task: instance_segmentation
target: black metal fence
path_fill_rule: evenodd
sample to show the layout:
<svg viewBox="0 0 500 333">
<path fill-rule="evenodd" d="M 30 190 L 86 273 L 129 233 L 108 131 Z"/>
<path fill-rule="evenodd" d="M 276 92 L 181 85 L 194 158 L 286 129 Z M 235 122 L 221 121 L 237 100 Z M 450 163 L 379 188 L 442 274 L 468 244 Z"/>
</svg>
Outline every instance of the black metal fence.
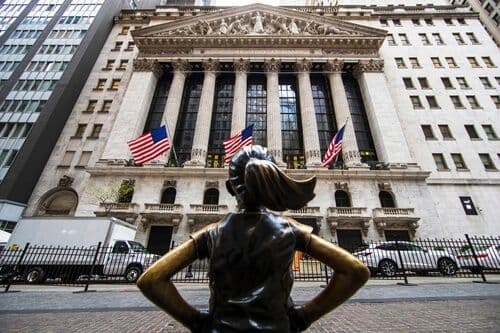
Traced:
<svg viewBox="0 0 500 333">
<path fill-rule="evenodd" d="M 135 249 L 117 246 L 103 247 L 99 244 L 93 247 L 57 247 L 35 246 L 28 244 L 23 249 L 3 249 L 0 253 L 0 282 L 7 292 L 12 284 L 43 284 L 82 286 L 87 290 L 90 284 L 103 283 L 134 283 L 143 271 L 161 257 L 144 252 L 141 248 Z M 403 280 L 406 284 L 413 276 L 475 277 L 487 281 L 487 274 L 500 273 L 500 237 L 470 237 L 466 234 L 463 239 L 420 239 L 409 242 L 401 241 L 371 242 L 353 251 L 354 255 L 369 267 L 373 279 L 384 279 Z M 328 282 L 334 273 L 332 269 L 305 254 L 296 253 L 291 266 L 296 281 L 319 281 Z M 176 282 L 195 283 L 208 283 L 208 260 L 197 260 L 175 275 L 172 280 Z"/>
</svg>

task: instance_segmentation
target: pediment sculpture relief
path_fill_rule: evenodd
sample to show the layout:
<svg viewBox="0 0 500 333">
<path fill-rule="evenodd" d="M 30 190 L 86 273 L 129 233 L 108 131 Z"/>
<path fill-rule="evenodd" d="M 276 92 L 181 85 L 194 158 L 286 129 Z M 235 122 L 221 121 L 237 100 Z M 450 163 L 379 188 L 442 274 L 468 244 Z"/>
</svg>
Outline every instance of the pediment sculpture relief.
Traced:
<svg viewBox="0 0 500 333">
<path fill-rule="evenodd" d="M 330 24 L 320 23 L 314 21 L 263 13 L 257 11 L 250 13 L 209 21 L 200 19 L 194 24 L 163 32 L 159 35 L 189 35 L 200 36 L 211 35 L 215 36 L 220 35 L 224 35 L 228 36 L 233 35 L 323 35 L 327 36 L 338 35 L 359 35 L 359 33 L 353 31 L 349 31 Z"/>
</svg>

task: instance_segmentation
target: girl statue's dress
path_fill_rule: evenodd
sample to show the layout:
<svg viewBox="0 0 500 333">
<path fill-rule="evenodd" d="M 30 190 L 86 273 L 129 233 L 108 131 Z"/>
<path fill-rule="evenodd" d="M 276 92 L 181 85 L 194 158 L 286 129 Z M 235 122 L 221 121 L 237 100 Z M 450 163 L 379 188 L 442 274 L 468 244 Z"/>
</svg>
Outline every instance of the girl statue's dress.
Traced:
<svg viewBox="0 0 500 333">
<path fill-rule="evenodd" d="M 369 270 L 349 253 L 312 234 L 312 228 L 266 210 L 281 211 L 301 208 L 314 197 L 315 177 L 301 181 L 291 179 L 277 167 L 272 156 L 262 146 L 251 146 L 240 150 L 233 158 L 229 167 L 229 178 L 226 183 L 228 191 L 237 199 L 239 210 L 226 216 L 222 221 L 208 226 L 191 236 L 190 240 L 168 253 L 145 272 L 138 281 L 138 286 L 148 298 L 194 332 L 284 332 L 298 332 L 304 330 L 314 321 L 343 302 L 365 283 L 369 276 Z M 294 305 L 290 295 L 293 282 L 292 262 L 295 251 L 300 251 L 308 254 L 333 268 L 336 272 L 325 289 L 315 297 L 301 306 Z M 208 312 L 200 311 L 188 304 L 180 295 L 170 279 L 176 273 L 197 259 L 208 258 L 209 264 L 210 298 Z"/>
</svg>

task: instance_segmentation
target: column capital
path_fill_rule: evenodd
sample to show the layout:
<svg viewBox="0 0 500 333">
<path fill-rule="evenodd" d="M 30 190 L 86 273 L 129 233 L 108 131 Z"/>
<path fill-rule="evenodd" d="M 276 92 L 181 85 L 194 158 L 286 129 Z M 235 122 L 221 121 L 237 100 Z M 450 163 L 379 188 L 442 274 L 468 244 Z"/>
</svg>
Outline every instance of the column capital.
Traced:
<svg viewBox="0 0 500 333">
<path fill-rule="evenodd" d="M 325 65 L 325 71 L 329 73 L 338 73 L 342 72 L 344 61 L 342 60 L 336 59 L 332 59 L 334 60 L 327 61 L 327 62 Z"/>
<path fill-rule="evenodd" d="M 372 59 L 368 60 L 361 60 L 356 64 L 354 69 L 354 73 L 353 73 L 355 77 L 359 77 L 362 73 L 375 72 L 383 72 L 384 70 L 384 61 L 381 59 Z"/>
<path fill-rule="evenodd" d="M 241 59 L 235 61 L 234 64 L 234 68 L 237 73 L 243 73 L 248 71 L 250 66 L 250 61 L 242 58 L 239 58 Z"/>
<path fill-rule="evenodd" d="M 265 60 L 264 66 L 266 71 L 269 72 L 279 72 L 280 67 L 281 65 L 281 61 L 274 58 L 271 59 L 266 61 Z"/>
<path fill-rule="evenodd" d="M 175 72 L 183 72 L 186 74 L 190 72 L 191 68 L 189 62 L 185 60 L 179 59 L 177 59 L 171 63 L 173 68 Z"/>
<path fill-rule="evenodd" d="M 202 64 L 205 71 L 208 72 L 217 72 L 219 68 L 219 63 L 218 61 L 211 58 L 207 59 L 209 60 L 203 60 Z"/>
<path fill-rule="evenodd" d="M 312 62 L 306 59 L 303 59 L 295 63 L 295 70 L 298 72 L 309 72 L 310 69 L 312 65 Z"/>
<path fill-rule="evenodd" d="M 133 71 L 136 72 L 153 72 L 154 75 L 158 78 L 162 76 L 163 72 L 163 66 L 155 59 L 147 59 L 141 58 L 143 59 L 134 59 L 133 64 Z"/>
</svg>

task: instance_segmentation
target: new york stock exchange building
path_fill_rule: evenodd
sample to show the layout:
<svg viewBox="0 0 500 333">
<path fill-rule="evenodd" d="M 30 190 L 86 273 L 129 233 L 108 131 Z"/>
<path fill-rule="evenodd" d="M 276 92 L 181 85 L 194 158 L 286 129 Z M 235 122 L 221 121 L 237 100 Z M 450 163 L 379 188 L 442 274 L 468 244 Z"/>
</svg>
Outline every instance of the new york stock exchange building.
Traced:
<svg viewBox="0 0 500 333">
<path fill-rule="evenodd" d="M 280 7 L 258 4 L 236 7 L 161 6 L 148 10 L 123 10 L 114 21 L 114 27 L 99 56 L 28 204 L 25 216 L 115 216 L 137 226 L 137 239 L 153 251 L 165 252 L 171 244 L 185 241 L 189 234 L 235 210 L 237 201 L 225 190 L 228 169 L 224 162 L 223 141 L 252 124 L 254 143 L 268 147 L 279 164 L 293 178 L 317 177 L 316 197 L 304 208 L 282 213 L 314 227 L 314 232 L 351 250 L 365 240 L 386 240 L 437 237 L 461 237 L 464 233 L 490 235 L 498 231 L 497 209 L 500 205 L 499 142 L 494 139 L 499 128 L 499 50 L 479 22 L 478 14 L 444 3 L 440 5 L 404 6 Z M 172 147 L 167 153 L 142 166 L 135 166 L 127 142 L 165 123 Z M 345 124 L 342 157 L 328 168 L 321 167 L 322 158 L 334 134 Z M 95 193 L 117 184 L 128 190 L 115 202 L 99 202 Z M 475 141 L 471 135 L 470 126 L 478 133 Z M 465 46 L 459 45 L 457 35 L 462 37 Z M 474 36 L 477 43 L 471 43 L 466 37 Z M 470 88 L 463 90 L 463 80 Z"/>
</svg>

